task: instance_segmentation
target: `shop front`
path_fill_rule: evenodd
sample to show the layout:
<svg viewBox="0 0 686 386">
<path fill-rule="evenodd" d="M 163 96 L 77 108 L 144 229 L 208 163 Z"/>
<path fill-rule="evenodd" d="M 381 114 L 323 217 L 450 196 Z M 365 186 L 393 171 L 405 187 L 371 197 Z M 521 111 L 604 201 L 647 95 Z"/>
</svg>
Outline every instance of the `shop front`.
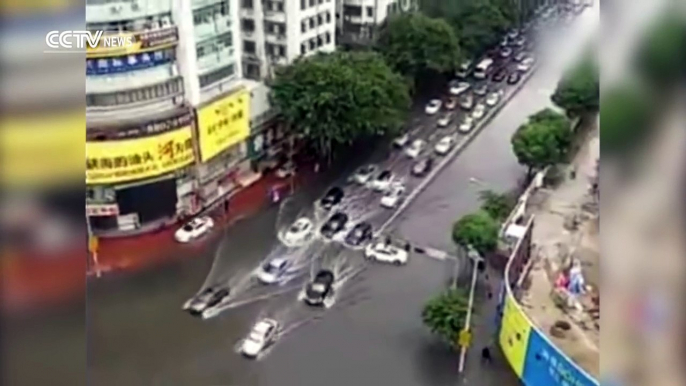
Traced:
<svg viewBox="0 0 686 386">
<path fill-rule="evenodd" d="M 87 210 L 91 230 L 94 234 L 113 235 L 145 232 L 175 220 L 186 211 L 193 212 L 193 179 L 189 168 L 195 161 L 191 113 L 185 113 L 139 127 L 112 129 L 90 129 L 86 149 Z"/>
</svg>

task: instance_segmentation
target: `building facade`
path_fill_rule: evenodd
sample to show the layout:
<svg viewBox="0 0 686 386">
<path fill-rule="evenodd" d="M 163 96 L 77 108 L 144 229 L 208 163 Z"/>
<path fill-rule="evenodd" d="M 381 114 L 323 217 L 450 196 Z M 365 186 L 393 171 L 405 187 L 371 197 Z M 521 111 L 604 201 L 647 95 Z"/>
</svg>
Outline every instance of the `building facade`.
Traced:
<svg viewBox="0 0 686 386">
<path fill-rule="evenodd" d="M 380 26 L 386 21 L 389 16 L 402 12 L 409 12 L 415 9 L 415 0 L 338 0 L 336 15 L 338 33 L 341 44 L 352 45 L 367 45 L 373 42 Z"/>
</svg>

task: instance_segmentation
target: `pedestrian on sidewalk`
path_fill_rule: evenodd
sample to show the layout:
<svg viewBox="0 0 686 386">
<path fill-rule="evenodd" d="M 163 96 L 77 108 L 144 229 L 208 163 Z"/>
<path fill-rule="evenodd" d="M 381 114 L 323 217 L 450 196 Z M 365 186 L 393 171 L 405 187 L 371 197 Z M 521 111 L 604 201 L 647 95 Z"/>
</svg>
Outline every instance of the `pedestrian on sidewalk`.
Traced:
<svg viewBox="0 0 686 386">
<path fill-rule="evenodd" d="M 491 363 L 492 361 L 490 350 L 487 346 L 482 349 L 481 356 L 482 363 Z"/>
</svg>

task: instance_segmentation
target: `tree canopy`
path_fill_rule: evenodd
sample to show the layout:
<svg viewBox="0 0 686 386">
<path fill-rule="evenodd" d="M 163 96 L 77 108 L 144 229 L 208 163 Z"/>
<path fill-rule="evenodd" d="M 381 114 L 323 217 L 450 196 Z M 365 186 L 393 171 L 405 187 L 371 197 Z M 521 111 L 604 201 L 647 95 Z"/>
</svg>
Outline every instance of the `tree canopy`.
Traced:
<svg viewBox="0 0 686 386">
<path fill-rule="evenodd" d="M 466 215 L 458 220 L 453 226 L 452 233 L 452 238 L 455 243 L 465 248 L 472 247 L 483 256 L 495 250 L 497 246 L 499 230 L 499 223 L 486 212 L 482 210 L 475 213 Z"/>
<path fill-rule="evenodd" d="M 400 73 L 416 80 L 426 72 L 444 73 L 453 70 L 460 59 L 460 53 L 458 41 L 452 29 L 444 20 L 431 18 L 419 13 L 407 13 L 391 17 L 380 33 L 377 47 L 391 67 Z"/>
<path fill-rule="evenodd" d="M 485 190 L 480 193 L 481 209 L 488 214 L 495 220 L 501 222 L 505 220 L 513 209 L 515 205 L 515 200 L 507 194 L 499 194 L 491 190 Z"/>
<path fill-rule="evenodd" d="M 533 169 L 541 169 L 547 166 L 562 162 L 570 147 L 572 138 L 572 134 L 569 121 L 561 114 L 557 113 L 550 109 L 544 109 L 530 117 L 528 122 L 521 126 L 514 134 L 511 141 L 513 150 L 520 164 L 527 166 L 530 174 Z"/>
<path fill-rule="evenodd" d="M 349 144 L 362 137 L 396 133 L 403 123 L 411 102 L 406 82 L 401 76 L 393 72 L 378 54 L 373 52 L 337 52 L 332 54 L 322 54 L 299 60 L 278 72 L 272 87 L 272 100 L 294 132 L 301 134 L 314 145 L 321 154 L 330 154 L 333 147 L 340 144 Z"/>
<path fill-rule="evenodd" d="M 576 66 L 561 79 L 551 99 L 555 104 L 566 111 L 567 115 L 571 117 L 580 115 L 585 113 L 598 112 L 600 105 L 600 88 L 599 69 L 596 61 L 592 58 L 588 57 Z"/>
<path fill-rule="evenodd" d="M 428 301 L 425 305 L 422 311 L 422 319 L 424 324 L 430 329 L 432 333 L 437 334 L 452 346 L 457 344 L 460 332 L 464 327 L 467 314 L 469 310 L 469 296 L 466 290 L 458 288 L 448 290 L 436 296 Z"/>
</svg>

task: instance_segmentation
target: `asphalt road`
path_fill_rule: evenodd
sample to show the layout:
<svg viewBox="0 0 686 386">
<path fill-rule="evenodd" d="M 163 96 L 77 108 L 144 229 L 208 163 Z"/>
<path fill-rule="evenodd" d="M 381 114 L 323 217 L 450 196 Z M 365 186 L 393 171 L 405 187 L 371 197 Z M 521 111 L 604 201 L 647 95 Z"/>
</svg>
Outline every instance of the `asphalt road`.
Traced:
<svg viewBox="0 0 686 386">
<path fill-rule="evenodd" d="M 276 235 L 296 217 L 305 214 L 322 223 L 327 217 L 311 209 L 311 204 L 338 175 L 337 185 L 345 182 L 354 164 L 347 169 L 326 177 L 281 206 L 273 208 L 226 231 L 221 240 L 189 253 L 187 248 L 178 253 L 198 255 L 175 265 L 135 277 L 111 275 L 90 285 L 88 296 L 89 356 L 89 382 L 98 385 L 218 385 L 338 386 L 382 384 L 407 385 L 446 385 L 456 383 L 457 358 L 422 327 L 419 313 L 424 302 L 448 283 L 454 263 L 413 254 L 407 266 L 399 267 L 363 263 L 361 252 L 317 239 L 302 248 L 285 248 Z M 392 233 L 424 245 L 450 250 L 449 230 L 453 220 L 476 208 L 478 190 L 487 187 L 497 190 L 511 189 L 523 172 L 510 152 L 509 137 L 527 116 L 545 106 L 565 64 L 591 33 L 586 14 L 564 31 L 548 31 L 541 43 L 541 68 L 477 138 L 428 187 L 389 228 Z M 298 292 L 308 272 L 323 266 L 333 269 L 339 277 L 335 302 L 328 310 L 311 310 L 296 300 Z M 237 344 L 259 317 L 276 317 L 285 329 L 277 343 L 260 359 L 250 362 L 236 353 Z M 207 320 L 192 318 L 179 308 L 205 284 L 230 284 L 235 290 L 226 310 Z M 276 288 L 263 288 L 249 281 L 250 274 L 266 257 L 286 254 L 299 262 L 304 273 Z M 349 187 L 342 208 L 352 215 L 353 221 L 367 220 L 378 228 L 392 213 L 378 207 L 379 196 L 370 194 L 364 187 Z M 420 181 L 408 175 L 412 162 L 399 153 L 383 148 L 359 163 L 378 162 L 404 177 L 410 189 Z M 412 122 L 413 131 L 433 143 L 439 139 L 435 128 L 435 118 L 419 113 Z M 59 336 L 83 347 L 77 330 L 64 327 Z M 501 383 L 508 384 L 507 373 Z"/>
</svg>

